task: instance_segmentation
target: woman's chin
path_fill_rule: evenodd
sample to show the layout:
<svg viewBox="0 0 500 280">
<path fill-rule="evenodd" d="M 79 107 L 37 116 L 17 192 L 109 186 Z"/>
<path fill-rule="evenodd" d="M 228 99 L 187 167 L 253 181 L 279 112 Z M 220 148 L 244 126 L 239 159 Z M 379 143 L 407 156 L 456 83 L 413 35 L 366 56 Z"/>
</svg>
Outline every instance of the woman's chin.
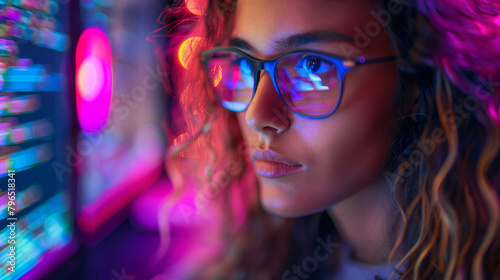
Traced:
<svg viewBox="0 0 500 280">
<path fill-rule="evenodd" d="M 305 216 L 316 213 L 321 211 L 323 209 L 313 209 L 309 207 L 303 203 L 299 203 L 296 201 L 288 199 L 284 197 L 271 196 L 261 193 L 260 199 L 260 203 L 263 209 L 268 213 L 272 215 L 287 218 L 296 218 Z"/>
</svg>

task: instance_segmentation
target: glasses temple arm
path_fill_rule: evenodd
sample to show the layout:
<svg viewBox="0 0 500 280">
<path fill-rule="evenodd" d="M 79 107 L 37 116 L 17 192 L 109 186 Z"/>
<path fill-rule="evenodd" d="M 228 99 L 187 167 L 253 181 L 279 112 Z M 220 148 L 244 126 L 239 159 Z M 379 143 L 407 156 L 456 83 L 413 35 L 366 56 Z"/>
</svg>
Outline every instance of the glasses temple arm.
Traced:
<svg viewBox="0 0 500 280">
<path fill-rule="evenodd" d="M 370 64 L 384 62 L 392 61 L 397 60 L 397 56 L 385 56 L 387 57 L 382 57 L 378 58 L 368 59 L 368 60 L 363 57 L 358 58 L 355 62 L 356 66 Z"/>
</svg>

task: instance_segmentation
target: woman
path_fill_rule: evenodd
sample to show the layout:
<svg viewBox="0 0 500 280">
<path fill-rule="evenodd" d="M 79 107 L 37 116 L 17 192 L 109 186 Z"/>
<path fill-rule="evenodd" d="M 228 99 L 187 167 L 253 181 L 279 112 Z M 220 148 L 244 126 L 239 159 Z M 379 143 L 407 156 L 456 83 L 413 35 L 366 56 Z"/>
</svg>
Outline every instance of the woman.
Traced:
<svg viewBox="0 0 500 280">
<path fill-rule="evenodd" d="M 176 186 L 186 186 L 186 178 L 196 178 L 202 198 L 206 191 L 221 194 L 212 196 L 207 200 L 220 202 L 225 216 L 221 234 L 226 242 L 214 258 L 190 272 L 186 279 L 489 279 L 500 278 L 499 128 L 500 55 L 495 46 L 500 45 L 500 3 L 434 1 L 381 1 L 209 0 L 200 16 L 190 14 L 183 0 L 167 8 L 170 50 L 175 50 L 183 39 L 196 36 L 190 50 L 196 59 L 183 60 L 186 71 L 172 58 L 169 65 L 176 99 L 170 129 L 177 137 L 170 148 L 168 171 Z"/>
</svg>

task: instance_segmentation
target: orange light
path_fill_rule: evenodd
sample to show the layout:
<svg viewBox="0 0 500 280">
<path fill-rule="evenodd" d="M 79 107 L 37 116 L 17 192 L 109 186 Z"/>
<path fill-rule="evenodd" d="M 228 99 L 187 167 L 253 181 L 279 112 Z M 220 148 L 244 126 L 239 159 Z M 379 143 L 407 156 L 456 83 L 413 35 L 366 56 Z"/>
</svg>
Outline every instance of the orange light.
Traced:
<svg viewBox="0 0 500 280">
<path fill-rule="evenodd" d="M 213 86 L 216 87 L 218 86 L 220 82 L 222 77 L 222 72 L 221 67 L 220 65 L 216 65 L 212 68 L 211 72 L 215 75 L 212 76 L 214 77 L 213 82 Z"/>
<path fill-rule="evenodd" d="M 181 45 L 178 52 L 178 57 L 181 64 L 184 68 L 187 68 L 187 65 L 190 64 L 192 57 L 193 51 L 199 43 L 200 43 L 201 39 L 200 37 L 191 37 L 187 39 L 186 39 Z"/>
<path fill-rule="evenodd" d="M 196 15 L 203 15 L 206 5 L 206 1 L 202 0 L 185 0 L 186 6 L 190 12 Z"/>
</svg>

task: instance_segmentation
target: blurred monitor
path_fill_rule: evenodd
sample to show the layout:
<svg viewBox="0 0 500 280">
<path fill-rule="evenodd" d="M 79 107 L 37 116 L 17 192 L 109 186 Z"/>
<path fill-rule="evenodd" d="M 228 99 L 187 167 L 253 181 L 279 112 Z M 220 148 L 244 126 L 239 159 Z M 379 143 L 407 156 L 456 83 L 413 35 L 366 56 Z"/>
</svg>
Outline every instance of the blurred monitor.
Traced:
<svg viewBox="0 0 500 280">
<path fill-rule="evenodd" d="M 76 99 L 77 115 L 80 131 L 77 136 L 75 150 L 71 152 L 76 158 L 78 179 L 78 202 L 77 225 L 85 242 L 93 244 L 101 239 L 129 215 L 129 204 L 154 183 L 164 172 L 163 162 L 165 137 L 162 127 L 162 121 L 164 114 L 163 85 L 160 77 L 157 73 L 153 45 L 145 39 L 154 29 L 162 9 L 155 8 L 152 2 L 139 0 L 79 0 L 81 32 L 76 48 Z"/>
<path fill-rule="evenodd" d="M 153 46 L 145 37 L 155 29 L 156 20 L 162 10 L 148 2 L 137 0 L 0 0 L 0 261 L 0 279 L 41 279 L 78 249 L 76 239 L 95 244 L 127 217 L 130 204 L 163 175 L 164 137 L 162 122 L 164 115 L 163 84 L 157 72 Z"/>
<path fill-rule="evenodd" d="M 67 158 L 67 150 L 72 149 L 71 134 L 74 113 L 72 108 L 69 70 L 71 57 L 68 51 L 71 43 L 68 34 L 70 26 L 68 4 L 63 1 L 38 0 L 34 1 L 20 0 L 0 0 L 0 187 L 0 279 L 36 279 L 41 278 L 75 251 L 71 196 L 72 179 L 74 175 L 72 163 Z"/>
</svg>

